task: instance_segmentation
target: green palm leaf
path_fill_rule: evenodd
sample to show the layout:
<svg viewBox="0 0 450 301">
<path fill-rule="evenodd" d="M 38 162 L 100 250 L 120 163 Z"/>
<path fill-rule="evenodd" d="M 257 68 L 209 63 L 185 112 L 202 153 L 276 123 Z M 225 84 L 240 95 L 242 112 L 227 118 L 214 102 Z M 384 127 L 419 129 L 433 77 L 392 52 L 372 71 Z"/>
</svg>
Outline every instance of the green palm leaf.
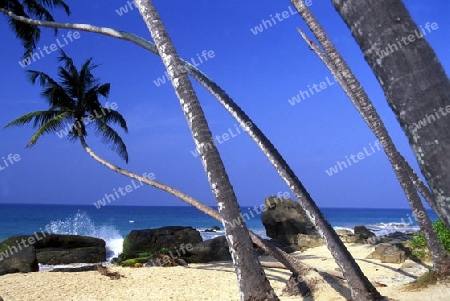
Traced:
<svg viewBox="0 0 450 301">
<path fill-rule="evenodd" d="M 95 131 L 101 135 L 103 142 L 107 144 L 128 163 L 128 155 L 126 147 L 122 139 L 118 134 L 109 124 L 119 125 L 125 132 L 129 131 L 125 120 L 117 111 L 103 107 L 99 99 L 101 97 L 108 98 L 110 90 L 110 83 L 100 84 L 98 79 L 90 72 L 98 66 L 92 63 L 92 58 L 84 62 L 79 71 L 75 66 L 73 60 L 62 51 L 58 60 L 64 64 L 58 68 L 59 82 L 55 80 L 47 74 L 39 71 L 31 70 L 27 72 L 30 82 L 34 84 L 38 83 L 43 89 L 41 94 L 46 100 L 50 107 L 48 111 L 37 111 L 26 114 L 9 123 L 4 127 L 22 126 L 32 122 L 33 128 L 38 128 L 26 147 L 32 147 L 42 135 L 53 132 L 57 132 L 66 122 L 69 127 L 67 134 L 69 140 L 75 141 L 87 135 L 87 125 L 94 121 Z M 89 123 L 84 119 L 89 117 Z"/>
</svg>

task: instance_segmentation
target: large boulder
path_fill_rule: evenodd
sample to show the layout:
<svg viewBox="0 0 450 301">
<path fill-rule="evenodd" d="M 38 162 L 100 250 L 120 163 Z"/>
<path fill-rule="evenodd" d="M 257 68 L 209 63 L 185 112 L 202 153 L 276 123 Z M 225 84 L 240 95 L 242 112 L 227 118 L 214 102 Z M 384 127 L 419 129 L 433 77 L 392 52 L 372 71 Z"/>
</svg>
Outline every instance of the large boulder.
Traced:
<svg viewBox="0 0 450 301">
<path fill-rule="evenodd" d="M 187 252 L 186 256 L 182 256 L 189 262 L 206 263 L 214 261 L 227 261 L 231 260 L 231 256 L 227 242 L 225 236 L 220 236 L 194 245 L 192 249 Z"/>
<path fill-rule="evenodd" d="M 298 243 L 298 234 L 312 235 L 316 235 L 317 232 L 299 203 L 287 198 L 282 199 L 275 196 L 271 196 L 265 199 L 265 209 L 262 214 L 261 219 L 266 231 L 266 235 L 274 239 L 279 244 L 286 246 L 285 250 L 290 251 L 296 251 L 300 250 Z"/>
<path fill-rule="evenodd" d="M 368 230 L 365 226 L 361 225 L 354 227 L 354 232 L 356 240 L 356 242 L 361 243 L 366 243 L 371 241 L 375 239 L 377 237 L 376 236 L 372 231 Z"/>
<path fill-rule="evenodd" d="M 340 230 L 336 230 L 336 232 L 339 237 L 343 243 L 355 243 L 357 242 L 357 238 L 355 234 L 352 231 L 344 229 L 338 229 Z"/>
<path fill-rule="evenodd" d="M 139 230 L 132 230 L 125 238 L 123 244 L 123 252 L 128 259 L 141 253 L 154 253 L 159 251 L 164 248 L 168 249 L 177 256 L 185 252 L 187 245 L 192 246 L 203 241 L 199 231 L 191 227 L 177 226 L 168 226 L 160 228 Z"/>
<path fill-rule="evenodd" d="M 321 237 L 320 235 L 316 234 L 312 235 L 298 234 L 297 239 L 297 245 L 300 251 L 303 251 L 309 248 L 319 247 L 320 246 L 324 245 L 324 241 Z"/>
<path fill-rule="evenodd" d="M 12 237 L 5 240 L 0 243 L 0 275 L 12 273 L 22 273 L 35 272 L 39 270 L 38 262 L 36 256 L 36 250 L 34 246 L 27 243 L 28 236 L 15 236 L 17 237 Z M 26 241 L 24 245 L 22 241 Z"/>
<path fill-rule="evenodd" d="M 105 241 L 101 239 L 92 237 L 75 235 L 52 234 L 48 234 L 40 240 L 37 240 L 35 244 L 36 250 L 37 261 L 42 264 L 51 265 L 77 263 L 98 263 L 106 260 L 106 254 Z"/>
<path fill-rule="evenodd" d="M 409 254 L 409 250 L 404 247 L 403 245 L 399 244 L 380 243 L 376 246 L 374 251 L 365 258 L 372 259 L 376 259 L 381 260 L 382 263 L 404 263 L 407 258 Z"/>
</svg>

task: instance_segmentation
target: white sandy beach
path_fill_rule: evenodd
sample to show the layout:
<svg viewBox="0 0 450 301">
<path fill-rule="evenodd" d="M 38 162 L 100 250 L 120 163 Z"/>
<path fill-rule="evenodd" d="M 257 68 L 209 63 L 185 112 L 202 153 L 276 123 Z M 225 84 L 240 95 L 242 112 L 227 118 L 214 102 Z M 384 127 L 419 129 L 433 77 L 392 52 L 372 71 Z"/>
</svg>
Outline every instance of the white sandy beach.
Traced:
<svg viewBox="0 0 450 301">
<path fill-rule="evenodd" d="M 191 264 L 187 267 L 180 267 L 164 268 L 160 267 L 144 268 L 126 268 L 110 266 L 111 271 L 116 271 L 125 276 L 117 280 L 113 280 L 95 271 L 74 273 L 48 272 L 43 272 L 24 274 L 11 274 L 0 277 L 0 296 L 6 301 L 61 301 L 65 300 L 80 301 L 118 300 L 137 301 L 148 300 L 157 301 L 170 300 L 174 301 L 191 300 L 195 301 L 208 300 L 212 301 L 223 300 L 238 300 L 238 293 L 236 277 L 230 263 L 221 262 L 209 264 Z M 439 301 L 450 300 L 450 284 L 440 284 L 418 291 L 406 291 L 403 284 L 410 282 L 417 275 L 425 272 L 427 268 L 421 268 L 417 265 L 410 269 L 398 270 L 403 264 L 381 264 L 379 260 L 363 259 L 374 249 L 371 245 L 349 244 L 348 248 L 366 275 L 371 281 L 387 285 L 386 287 L 378 287 L 379 292 L 395 300 L 421 301 L 428 300 Z M 312 297 L 303 300 L 315 300 L 320 301 L 345 300 L 349 299 L 349 289 L 343 285 L 339 285 L 339 289 L 333 288 L 316 272 L 308 276 L 317 278 L 317 290 Z M 334 270 L 337 266 L 325 246 L 310 249 L 302 253 L 295 253 L 295 256 L 311 266 Z M 282 290 L 290 274 L 288 270 L 278 269 L 265 269 L 271 283 L 281 300 L 302 300 L 300 297 L 294 297 L 282 296 Z M 271 258 L 263 258 L 265 262 Z"/>
</svg>

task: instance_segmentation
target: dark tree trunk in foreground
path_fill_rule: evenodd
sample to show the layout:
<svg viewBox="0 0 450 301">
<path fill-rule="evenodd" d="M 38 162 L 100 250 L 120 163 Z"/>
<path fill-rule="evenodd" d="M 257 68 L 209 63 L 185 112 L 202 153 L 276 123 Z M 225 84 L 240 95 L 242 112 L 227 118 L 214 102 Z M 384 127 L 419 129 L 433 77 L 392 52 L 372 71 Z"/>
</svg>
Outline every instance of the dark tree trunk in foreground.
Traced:
<svg viewBox="0 0 450 301">
<path fill-rule="evenodd" d="M 438 215 L 450 230 L 450 115 L 450 83 L 446 74 L 435 53 L 426 40 L 426 34 L 443 34 L 438 31 L 439 25 L 432 22 L 424 24 L 420 29 L 412 19 L 408 11 L 400 0 L 333 0 L 336 9 L 344 20 L 363 52 L 366 60 L 369 64 L 383 89 L 390 106 L 407 136 L 421 169 L 437 200 Z"/>
<path fill-rule="evenodd" d="M 227 239 L 234 264 L 239 284 L 241 300 L 279 300 L 275 294 L 255 253 L 245 222 L 235 226 L 232 221 L 240 216 L 240 209 L 235 195 L 224 166 L 217 149 L 214 144 L 212 135 L 210 131 L 205 117 L 196 95 L 168 34 L 152 2 L 148 0 L 134 0 L 154 40 L 178 97 L 189 126 L 197 148 L 204 150 L 200 154 L 203 165 L 216 200 L 225 230 Z M 207 145 L 212 147 L 205 147 Z"/>
<path fill-rule="evenodd" d="M 406 161 L 397 150 L 384 125 L 381 119 L 361 85 L 352 72 L 324 30 L 314 16 L 307 7 L 301 0 L 290 0 L 294 5 L 313 33 L 328 56 L 330 61 L 338 73 L 339 77 L 339 81 L 343 83 L 344 88 L 348 90 L 350 98 L 359 112 L 375 135 L 379 140 L 393 168 L 399 182 L 402 187 L 419 225 L 425 237 L 434 265 L 434 269 L 440 276 L 448 273 L 450 269 L 450 259 L 432 226 L 431 222 L 419 197 L 411 179 L 411 174 Z"/>
</svg>

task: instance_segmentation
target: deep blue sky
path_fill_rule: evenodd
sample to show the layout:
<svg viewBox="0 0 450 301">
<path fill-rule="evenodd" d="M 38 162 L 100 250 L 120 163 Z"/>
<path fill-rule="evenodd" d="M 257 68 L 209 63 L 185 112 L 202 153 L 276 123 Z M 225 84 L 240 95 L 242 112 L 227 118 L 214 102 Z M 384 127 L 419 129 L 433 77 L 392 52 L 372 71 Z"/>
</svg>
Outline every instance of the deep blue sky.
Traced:
<svg viewBox="0 0 450 301">
<path fill-rule="evenodd" d="M 300 17 L 289 12 L 290 1 L 169 1 L 155 0 L 155 4 L 160 13 L 180 55 L 186 59 L 194 58 L 204 50 L 213 51 L 216 56 L 198 67 L 225 89 L 267 135 L 292 167 L 320 207 L 367 207 L 384 208 L 407 207 L 406 200 L 384 153 L 379 151 L 330 177 L 325 171 L 352 154 L 360 152 L 374 144 L 375 138 L 337 84 L 329 85 L 323 90 L 293 106 L 288 101 L 302 90 L 324 81 L 335 82 L 315 54 L 303 43 L 295 27 L 307 28 Z M 80 38 L 62 48 L 79 65 L 91 56 L 101 65 L 94 73 L 103 81 L 111 83 L 110 102 L 118 103 L 118 109 L 128 122 L 130 132 L 122 136 L 129 149 L 130 161 L 127 165 L 92 133 L 87 139 L 94 150 L 113 162 L 138 173 L 154 173 L 157 180 L 175 187 L 211 205 L 215 204 L 200 161 L 191 154 L 194 144 L 171 84 L 158 87 L 152 82 L 165 73 L 160 58 L 128 42 L 80 31 Z M 21 160 L 0 171 L 0 203 L 35 203 L 92 204 L 114 189 L 130 184 L 130 180 L 98 164 L 85 153 L 80 145 L 53 135 L 44 136 L 31 150 L 23 148 L 35 130 L 29 127 L 0 130 L 0 158 L 19 153 Z M 46 102 L 39 96 L 40 87 L 28 83 L 24 70 L 40 70 L 56 76 L 57 52 L 50 53 L 24 69 L 18 63 L 23 50 L 8 26 L 5 17 L 0 17 L 2 46 L 0 50 L 0 125 L 4 125 L 17 117 L 30 111 L 47 109 Z M 245 206 L 260 204 L 266 196 L 289 190 L 258 148 L 247 135 L 242 133 L 218 146 L 240 203 Z M 329 1 L 316 1 L 310 6 L 362 83 L 385 122 L 398 147 L 417 170 L 417 164 L 405 137 L 387 104 L 381 89 L 346 27 Z M 116 10 L 128 3 L 124 0 L 101 0 L 88 3 L 66 0 L 73 12 L 70 17 L 55 12 L 56 20 L 107 26 L 133 32 L 150 39 L 148 31 L 136 9 L 120 17 Z M 438 23 L 439 28 L 426 36 L 446 70 L 450 69 L 449 39 L 450 35 L 448 14 L 450 3 L 445 0 L 416 1 L 408 0 L 406 4 L 416 22 L 420 25 L 430 22 Z M 214 135 L 221 135 L 231 130 L 236 133 L 234 120 L 201 86 L 194 84 Z M 119 205 L 183 205 L 181 201 L 150 187 L 140 187 L 113 203 Z M 288 11 L 289 17 L 255 36 L 250 29 L 282 11 Z M 40 48 L 55 43 L 56 38 L 67 34 L 67 30 L 60 30 L 57 37 L 44 28 Z"/>
</svg>

